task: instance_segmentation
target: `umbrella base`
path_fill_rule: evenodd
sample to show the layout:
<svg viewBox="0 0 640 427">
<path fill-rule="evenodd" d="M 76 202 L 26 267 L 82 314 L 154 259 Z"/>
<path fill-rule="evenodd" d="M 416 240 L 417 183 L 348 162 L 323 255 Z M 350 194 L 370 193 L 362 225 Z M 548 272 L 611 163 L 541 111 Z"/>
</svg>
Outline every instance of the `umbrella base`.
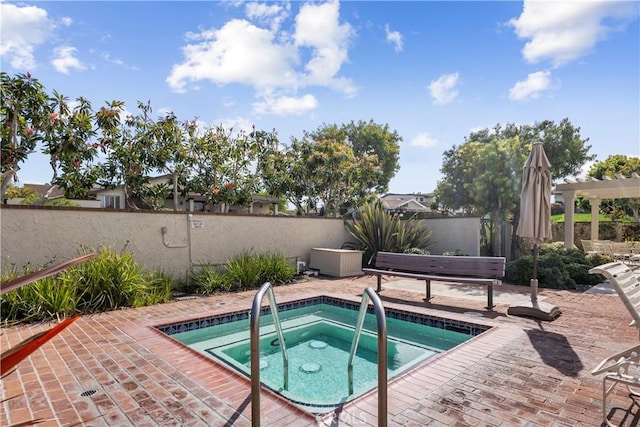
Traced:
<svg viewBox="0 0 640 427">
<path fill-rule="evenodd" d="M 561 315 L 561 310 L 557 307 L 551 304 L 539 301 L 530 301 L 515 303 L 509 306 L 507 313 L 510 315 L 535 318 L 546 321 L 553 321 Z"/>
</svg>

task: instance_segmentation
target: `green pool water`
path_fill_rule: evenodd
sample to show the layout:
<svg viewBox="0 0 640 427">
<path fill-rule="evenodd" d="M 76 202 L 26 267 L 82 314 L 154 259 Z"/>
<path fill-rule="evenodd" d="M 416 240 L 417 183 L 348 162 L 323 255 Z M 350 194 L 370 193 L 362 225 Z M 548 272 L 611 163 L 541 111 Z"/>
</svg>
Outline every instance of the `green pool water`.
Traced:
<svg viewBox="0 0 640 427">
<path fill-rule="evenodd" d="M 327 412 L 377 387 L 377 339 L 375 315 L 368 312 L 353 364 L 354 394 L 348 394 L 347 364 L 358 313 L 353 309 L 322 303 L 284 311 L 279 313 L 289 360 L 289 390 L 283 388 L 283 360 L 281 350 L 271 317 L 267 312 L 261 316 L 260 361 L 260 375 L 263 384 L 302 408 L 314 413 Z M 396 377 L 434 356 L 471 338 L 472 334 L 417 323 L 387 316 L 388 342 L 388 379 Z M 203 354 L 223 362 L 250 377 L 249 318 L 239 320 L 183 332 L 172 333 L 171 336 Z"/>
</svg>

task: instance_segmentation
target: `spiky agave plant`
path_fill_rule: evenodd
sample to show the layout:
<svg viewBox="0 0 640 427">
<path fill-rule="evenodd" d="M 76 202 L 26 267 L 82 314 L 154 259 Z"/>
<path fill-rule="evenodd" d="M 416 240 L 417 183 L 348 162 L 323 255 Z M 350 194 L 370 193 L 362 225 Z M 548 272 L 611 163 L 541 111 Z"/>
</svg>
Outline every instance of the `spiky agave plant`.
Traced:
<svg viewBox="0 0 640 427">
<path fill-rule="evenodd" d="M 363 259 L 364 265 L 374 265 L 377 252 L 381 251 L 390 252 L 403 252 L 412 248 L 427 250 L 431 245 L 430 238 L 432 233 L 424 227 L 423 221 L 415 219 L 401 220 L 398 216 L 387 213 L 384 209 L 381 201 L 377 200 L 364 206 L 357 217 L 353 221 L 345 220 L 345 226 L 348 232 L 357 240 L 344 246 L 364 251 Z"/>
</svg>

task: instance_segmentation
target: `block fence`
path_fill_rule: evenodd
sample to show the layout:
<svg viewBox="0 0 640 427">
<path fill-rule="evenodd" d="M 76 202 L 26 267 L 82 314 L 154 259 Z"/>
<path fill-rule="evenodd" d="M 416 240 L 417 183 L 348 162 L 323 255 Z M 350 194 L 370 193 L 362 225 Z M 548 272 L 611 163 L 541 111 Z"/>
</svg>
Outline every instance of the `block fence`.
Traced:
<svg viewBox="0 0 640 427">
<path fill-rule="evenodd" d="M 208 265 L 223 264 L 227 259 L 244 251 L 276 251 L 296 261 L 305 261 L 308 266 L 311 248 L 338 248 L 352 239 L 346 230 L 342 219 L 325 218 L 248 215 L 195 214 L 166 212 L 132 211 L 74 208 L 52 208 L 4 205 L 0 210 L 1 261 L 2 269 L 13 266 L 20 269 L 25 265 L 40 266 L 53 261 L 60 261 L 77 256 L 83 247 L 97 249 L 104 245 L 118 251 L 125 247 L 133 253 L 137 262 L 151 270 L 162 270 L 179 278 L 186 278 L 192 269 Z M 479 255 L 479 218 L 444 218 L 424 220 L 426 227 L 433 231 L 433 255 L 459 248 L 470 255 Z"/>
</svg>

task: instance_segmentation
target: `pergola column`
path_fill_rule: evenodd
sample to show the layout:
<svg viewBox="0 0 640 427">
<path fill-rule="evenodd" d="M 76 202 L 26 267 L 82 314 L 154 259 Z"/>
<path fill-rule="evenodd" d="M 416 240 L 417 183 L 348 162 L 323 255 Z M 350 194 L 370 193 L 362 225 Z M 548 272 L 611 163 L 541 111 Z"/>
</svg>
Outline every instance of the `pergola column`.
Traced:
<svg viewBox="0 0 640 427">
<path fill-rule="evenodd" d="M 564 245 L 567 250 L 573 248 L 574 242 L 574 218 L 575 196 L 575 190 L 567 190 L 562 193 L 564 198 L 565 206 L 565 218 L 564 241 Z"/>
<path fill-rule="evenodd" d="M 590 199 L 591 211 L 591 240 L 599 240 L 599 210 L 601 199 Z"/>
</svg>

